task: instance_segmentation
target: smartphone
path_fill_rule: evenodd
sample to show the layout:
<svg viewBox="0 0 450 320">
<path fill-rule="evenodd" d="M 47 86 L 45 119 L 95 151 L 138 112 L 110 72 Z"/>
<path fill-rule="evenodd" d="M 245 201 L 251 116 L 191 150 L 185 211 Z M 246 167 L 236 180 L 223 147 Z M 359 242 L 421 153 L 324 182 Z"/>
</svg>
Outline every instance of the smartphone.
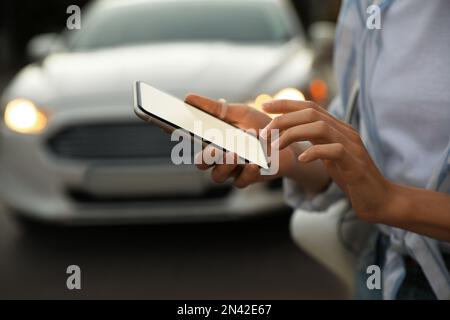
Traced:
<svg viewBox="0 0 450 320">
<path fill-rule="evenodd" d="M 193 139 L 200 140 L 205 144 L 211 144 L 217 148 L 226 151 L 232 152 L 245 161 L 256 164 L 262 168 L 269 169 L 269 164 L 263 144 L 255 135 L 244 131 L 210 114 L 180 100 L 141 81 L 136 81 L 133 88 L 134 98 L 134 110 L 137 116 L 147 122 L 153 123 L 167 131 L 171 132 L 177 129 L 182 129 L 189 134 Z M 213 139 L 214 132 L 224 139 Z"/>
</svg>

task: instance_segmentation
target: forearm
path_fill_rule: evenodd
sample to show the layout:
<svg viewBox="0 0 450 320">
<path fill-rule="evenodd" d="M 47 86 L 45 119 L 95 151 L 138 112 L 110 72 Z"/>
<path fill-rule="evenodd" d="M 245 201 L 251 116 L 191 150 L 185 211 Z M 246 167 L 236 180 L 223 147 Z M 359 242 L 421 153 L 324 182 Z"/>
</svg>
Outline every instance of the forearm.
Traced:
<svg viewBox="0 0 450 320">
<path fill-rule="evenodd" d="M 390 196 L 386 201 L 386 206 L 381 207 L 384 212 L 380 212 L 380 223 L 398 227 L 445 241 L 450 241 L 450 195 L 445 193 L 441 193 L 428 190 L 409 187 L 395 184 L 391 184 Z"/>
</svg>

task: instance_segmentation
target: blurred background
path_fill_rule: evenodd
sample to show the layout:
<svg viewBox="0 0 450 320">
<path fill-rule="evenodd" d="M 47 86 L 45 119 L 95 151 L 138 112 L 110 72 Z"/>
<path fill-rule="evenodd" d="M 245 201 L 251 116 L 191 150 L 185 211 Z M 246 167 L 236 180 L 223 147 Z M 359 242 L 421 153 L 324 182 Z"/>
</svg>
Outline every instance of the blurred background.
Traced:
<svg viewBox="0 0 450 320">
<path fill-rule="evenodd" d="M 230 184 L 217 185 L 192 166 L 175 166 L 169 161 L 173 142 L 157 128 L 141 122 L 132 111 L 132 82 L 139 79 L 181 98 L 190 92 L 247 103 L 257 108 L 267 99 L 278 98 L 313 100 L 326 106 L 336 91 L 331 66 L 334 31 L 340 0 L 280 0 L 216 0 L 146 1 L 140 0 L 68 1 L 64 0 L 26 1 L 3 0 L 0 4 L 0 246 L 0 298 L 264 298 L 268 299 L 325 298 L 342 298 L 346 295 L 338 280 L 294 245 L 289 234 L 290 209 L 284 204 L 280 180 L 236 191 Z M 83 290 L 70 292 L 65 286 L 65 268 L 73 263 L 81 266 Z M 81 7 L 81 30 L 67 30 L 68 7 L 75 4 Z"/>
</svg>

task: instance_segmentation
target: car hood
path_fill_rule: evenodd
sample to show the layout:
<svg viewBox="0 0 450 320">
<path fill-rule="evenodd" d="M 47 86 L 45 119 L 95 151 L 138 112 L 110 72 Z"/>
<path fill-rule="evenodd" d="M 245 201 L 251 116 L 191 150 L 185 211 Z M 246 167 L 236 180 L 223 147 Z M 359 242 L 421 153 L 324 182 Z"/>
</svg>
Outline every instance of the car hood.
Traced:
<svg viewBox="0 0 450 320">
<path fill-rule="evenodd" d="M 28 66 L 18 75 L 13 85 L 20 94 L 33 98 L 33 91 L 41 90 L 37 94 L 41 103 L 60 105 L 64 104 L 77 105 L 85 103 L 116 104 L 130 103 L 131 91 L 133 81 L 140 80 L 181 98 L 191 91 L 217 98 L 223 97 L 230 101 L 243 101 L 252 97 L 267 78 L 289 60 L 300 49 L 300 45 L 291 42 L 284 45 L 274 46 L 236 45 L 224 43 L 174 43 L 120 48 L 87 52 L 60 53 L 49 56 L 40 63 Z"/>
</svg>

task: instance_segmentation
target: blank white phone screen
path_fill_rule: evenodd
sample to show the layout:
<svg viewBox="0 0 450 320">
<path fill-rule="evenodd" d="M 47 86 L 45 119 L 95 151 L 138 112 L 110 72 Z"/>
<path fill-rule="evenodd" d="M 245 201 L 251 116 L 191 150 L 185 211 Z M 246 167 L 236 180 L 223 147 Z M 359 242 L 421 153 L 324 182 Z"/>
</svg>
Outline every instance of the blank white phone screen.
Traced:
<svg viewBox="0 0 450 320">
<path fill-rule="evenodd" d="M 155 116 L 169 123 L 175 127 L 183 129 L 225 150 L 236 153 L 240 157 L 258 165 L 264 169 L 268 169 L 268 162 L 262 145 L 258 138 L 219 119 L 168 94 L 142 82 L 138 82 L 140 107 L 151 116 Z"/>
</svg>

